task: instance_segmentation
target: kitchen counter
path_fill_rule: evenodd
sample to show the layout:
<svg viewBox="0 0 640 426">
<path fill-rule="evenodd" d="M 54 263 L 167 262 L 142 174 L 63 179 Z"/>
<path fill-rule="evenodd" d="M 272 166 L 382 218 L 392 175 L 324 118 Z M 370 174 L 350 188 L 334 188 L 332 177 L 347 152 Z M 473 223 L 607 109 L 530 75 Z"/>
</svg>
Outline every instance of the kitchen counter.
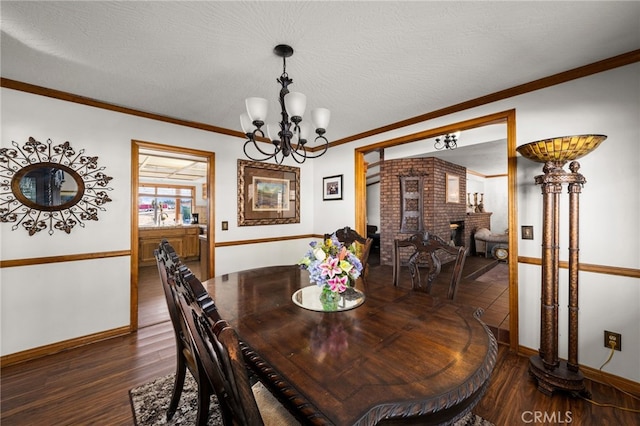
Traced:
<svg viewBox="0 0 640 426">
<path fill-rule="evenodd" d="M 139 266 L 149 266 L 155 264 L 154 250 L 157 249 L 161 240 L 165 239 L 173 246 L 181 260 L 187 261 L 199 259 L 199 239 L 200 227 L 196 224 L 194 225 L 149 226 L 139 228 L 139 237 L 138 241 L 139 247 L 139 257 L 138 255 Z"/>
</svg>

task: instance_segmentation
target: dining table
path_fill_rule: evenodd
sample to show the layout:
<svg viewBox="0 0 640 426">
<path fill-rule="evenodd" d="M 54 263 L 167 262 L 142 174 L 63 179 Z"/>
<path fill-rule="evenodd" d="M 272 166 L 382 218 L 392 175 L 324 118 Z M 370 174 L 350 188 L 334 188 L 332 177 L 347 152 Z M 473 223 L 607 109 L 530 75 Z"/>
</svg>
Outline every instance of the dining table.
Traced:
<svg viewBox="0 0 640 426">
<path fill-rule="evenodd" d="M 308 272 L 295 265 L 281 265 L 246 270 L 218 276 L 203 283 L 216 305 L 220 315 L 236 329 L 248 369 L 305 425 L 320 425 L 451 424 L 465 415 L 476 405 L 486 390 L 496 361 L 497 341 L 481 319 L 482 310 L 376 279 L 358 280 L 348 299 L 357 301 L 331 308 L 314 302 L 317 297 Z"/>
</svg>

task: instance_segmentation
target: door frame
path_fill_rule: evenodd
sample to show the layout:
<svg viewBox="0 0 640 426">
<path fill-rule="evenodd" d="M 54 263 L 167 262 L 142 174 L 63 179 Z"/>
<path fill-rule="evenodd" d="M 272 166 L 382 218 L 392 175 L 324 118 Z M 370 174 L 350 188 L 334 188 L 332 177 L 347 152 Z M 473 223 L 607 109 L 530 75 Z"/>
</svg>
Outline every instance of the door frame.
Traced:
<svg viewBox="0 0 640 426">
<path fill-rule="evenodd" d="M 383 149 L 430 138 L 457 131 L 462 131 L 493 124 L 506 123 L 507 129 L 507 138 L 508 202 L 508 222 L 509 256 L 508 262 L 509 276 L 509 312 L 510 346 L 511 351 L 517 351 L 519 346 L 518 297 L 518 256 L 517 223 L 517 165 L 516 142 L 516 113 L 514 109 L 504 111 L 418 132 L 356 148 L 354 154 L 355 192 L 355 228 L 363 236 L 366 232 L 366 170 L 365 153 L 378 149 Z"/>
<path fill-rule="evenodd" d="M 139 171 L 138 164 L 139 152 L 141 148 L 164 152 L 170 154 L 183 154 L 201 157 L 207 161 L 206 186 L 206 192 L 202 194 L 207 198 L 207 238 L 209 255 L 208 260 L 209 277 L 203 277 L 203 281 L 215 275 L 215 165 L 215 153 L 189 148 L 161 144 L 136 140 L 131 140 L 131 147 L 131 269 L 130 292 L 130 332 L 138 330 L 138 263 L 139 252 L 138 211 L 137 207 L 138 203 Z"/>
</svg>

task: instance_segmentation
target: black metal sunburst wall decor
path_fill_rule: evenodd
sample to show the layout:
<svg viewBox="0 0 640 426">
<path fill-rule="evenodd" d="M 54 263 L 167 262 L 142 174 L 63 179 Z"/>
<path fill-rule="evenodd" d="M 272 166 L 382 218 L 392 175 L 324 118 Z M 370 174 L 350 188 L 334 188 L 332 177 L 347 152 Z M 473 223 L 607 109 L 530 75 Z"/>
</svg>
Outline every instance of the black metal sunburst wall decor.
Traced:
<svg viewBox="0 0 640 426">
<path fill-rule="evenodd" d="M 103 173 L 104 167 L 98 167 L 98 156 L 84 156 L 85 149 L 76 151 L 68 141 L 57 145 L 49 138 L 44 144 L 29 136 L 29 140 L 22 145 L 12 140 L 13 148 L 0 148 L 0 222 L 13 224 L 12 230 L 23 228 L 32 236 L 43 230 L 48 230 L 49 235 L 53 235 L 56 229 L 69 234 L 76 225 L 84 228 L 86 221 L 97 221 L 99 211 L 105 211 L 105 204 L 112 201 L 108 194 L 113 188 L 108 186 L 112 178 Z"/>
</svg>

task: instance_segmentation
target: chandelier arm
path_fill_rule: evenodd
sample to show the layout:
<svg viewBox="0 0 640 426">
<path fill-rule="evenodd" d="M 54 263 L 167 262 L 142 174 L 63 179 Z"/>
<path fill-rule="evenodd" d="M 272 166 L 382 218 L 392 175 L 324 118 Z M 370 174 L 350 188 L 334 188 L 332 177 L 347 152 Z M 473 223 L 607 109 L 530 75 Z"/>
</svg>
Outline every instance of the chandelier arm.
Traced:
<svg viewBox="0 0 640 426">
<path fill-rule="evenodd" d="M 281 165 L 283 162 L 285 157 L 286 157 L 282 151 L 279 151 L 280 155 L 281 153 L 280 157 L 274 154 L 274 157 L 276 164 Z"/>
<path fill-rule="evenodd" d="M 255 138 L 257 133 L 262 137 L 264 137 L 264 132 L 258 128 L 253 133 L 247 134 L 248 139 L 244 144 L 243 148 L 245 155 L 249 158 L 254 161 L 265 161 L 275 157 L 281 150 L 281 148 L 278 144 L 274 143 L 275 149 L 273 153 L 269 153 L 263 150 L 259 147 L 258 143 Z M 247 146 L 251 143 L 253 143 L 254 148 L 263 155 L 266 157 L 262 159 L 258 159 L 251 156 L 247 151 Z"/>
<path fill-rule="evenodd" d="M 260 137 L 265 138 L 264 132 L 261 128 L 257 128 L 253 133 L 247 135 L 250 141 L 252 141 L 256 147 L 256 149 L 265 155 L 273 155 L 273 154 L 262 151 L 259 147 L 258 142 L 256 139 L 256 134 L 257 136 L 258 132 Z M 272 141 L 271 142 L 275 147 L 276 152 L 280 151 L 281 147 L 279 141 L 270 140 Z"/>
<path fill-rule="evenodd" d="M 324 142 L 324 149 L 318 153 L 316 154 L 308 154 L 305 147 L 305 157 L 308 159 L 312 159 L 317 158 L 321 156 L 327 152 L 329 145 L 328 140 L 323 136 L 317 136 L 315 140 L 313 141 L 317 142 L 319 140 L 323 140 Z"/>
<path fill-rule="evenodd" d="M 267 159 L 271 158 L 277 154 L 281 152 L 281 150 L 280 148 L 276 146 L 275 151 L 271 153 L 263 151 L 259 146 L 259 143 L 255 141 L 253 141 L 254 146 L 257 151 L 266 156 L 267 156 Z"/>
<path fill-rule="evenodd" d="M 299 143 L 294 146 L 295 145 L 291 145 L 291 148 L 290 153 L 292 157 L 296 162 L 300 164 L 304 163 L 307 158 L 309 158 L 308 153 L 304 144 L 300 143 Z"/>
<path fill-rule="evenodd" d="M 301 164 L 305 162 L 308 157 L 307 152 L 305 147 L 300 145 L 297 145 L 295 151 L 293 148 L 291 151 L 291 157 L 299 164 Z M 302 153 L 298 150 L 301 148 L 302 149 Z"/>
<path fill-rule="evenodd" d="M 279 152 L 277 151 L 271 154 L 268 154 L 264 152 L 257 147 L 256 143 L 249 139 L 244 143 L 243 150 L 246 156 L 250 159 L 254 161 L 265 161 L 275 157 L 275 155 Z M 264 155 L 264 157 L 262 158 L 255 157 L 249 154 L 248 150 L 247 152 L 247 146 L 252 142 L 254 143 L 254 147 Z"/>
</svg>

